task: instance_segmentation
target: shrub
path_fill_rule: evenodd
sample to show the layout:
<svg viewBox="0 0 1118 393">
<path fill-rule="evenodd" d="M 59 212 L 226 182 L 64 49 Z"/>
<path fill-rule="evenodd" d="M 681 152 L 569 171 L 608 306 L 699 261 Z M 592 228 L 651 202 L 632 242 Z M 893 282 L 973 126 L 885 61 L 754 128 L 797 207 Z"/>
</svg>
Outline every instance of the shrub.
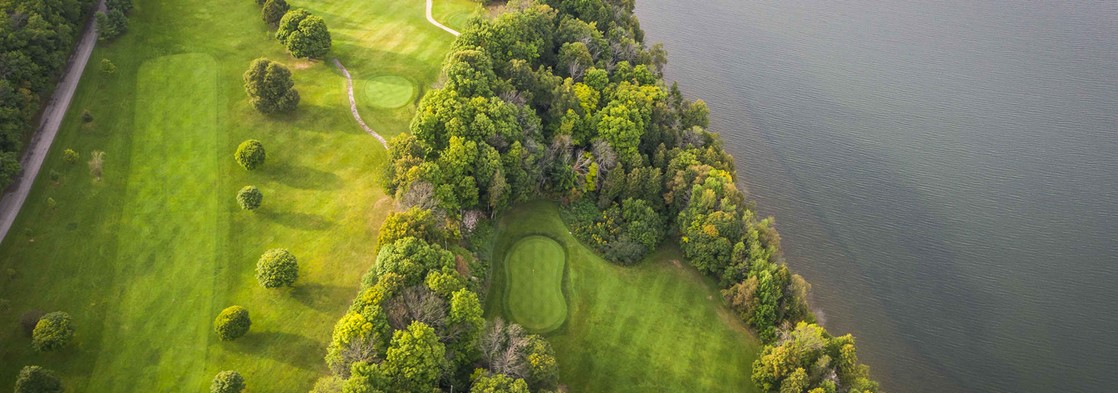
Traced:
<svg viewBox="0 0 1118 393">
<path fill-rule="evenodd" d="M 245 390 L 246 385 L 243 377 L 237 371 L 222 371 L 217 374 L 211 383 L 210 390 L 211 393 L 239 393 Z"/>
<path fill-rule="evenodd" d="M 251 325 L 251 321 L 248 311 L 242 307 L 234 305 L 226 308 L 222 311 L 215 320 L 214 325 L 215 331 L 221 340 L 228 341 L 241 337 L 247 333 Z"/>
<path fill-rule="evenodd" d="M 103 58 L 100 63 L 100 71 L 107 74 L 115 74 L 117 67 L 109 59 Z"/>
<path fill-rule="evenodd" d="M 59 393 L 63 392 L 63 387 L 60 379 L 50 370 L 37 366 L 32 365 L 23 367 L 17 378 L 14 389 L 15 393 Z"/>
<path fill-rule="evenodd" d="M 290 7 L 285 0 L 267 0 L 264 4 L 262 10 L 262 18 L 268 25 L 273 27 L 277 26 L 283 16 L 289 11 Z"/>
<path fill-rule="evenodd" d="M 54 351 L 68 346 L 72 341 L 74 334 L 74 330 L 70 315 L 64 312 L 59 311 L 46 314 L 38 321 L 33 331 L 32 338 L 32 343 L 35 350 L 41 352 L 45 352 Z"/>
<path fill-rule="evenodd" d="M 89 110 L 85 109 L 81 115 L 81 119 L 83 123 L 89 123 L 93 121 L 94 120 L 93 116 Z"/>
<path fill-rule="evenodd" d="M 246 186 L 237 193 L 236 199 L 242 209 L 251 211 L 257 209 L 261 204 L 263 196 L 259 189 L 254 186 Z"/>
<path fill-rule="evenodd" d="M 250 139 L 243 142 L 239 145 L 235 153 L 235 161 L 247 170 L 253 170 L 261 166 L 265 162 L 266 156 L 265 150 L 261 142 L 257 140 Z"/>
<path fill-rule="evenodd" d="M 265 252 L 258 261 L 256 271 L 256 276 L 261 285 L 267 288 L 276 288 L 284 286 L 290 286 L 294 283 L 298 276 L 298 264 L 295 256 L 285 249 L 272 249 Z"/>
<path fill-rule="evenodd" d="M 251 63 L 249 69 L 243 74 L 244 86 L 254 108 L 263 113 L 268 114 L 287 112 L 294 110 L 300 101 L 299 93 L 295 90 L 291 72 L 287 68 L 280 64 L 264 58 L 258 58 Z"/>
<path fill-rule="evenodd" d="M 80 158 L 80 154 L 73 150 L 69 148 L 64 150 L 63 157 L 65 163 L 69 164 L 73 164 L 77 162 Z"/>
<path fill-rule="evenodd" d="M 51 169 L 49 173 L 49 176 L 52 181 L 57 183 L 60 179 L 61 175 L 61 173 L 56 170 Z"/>
</svg>

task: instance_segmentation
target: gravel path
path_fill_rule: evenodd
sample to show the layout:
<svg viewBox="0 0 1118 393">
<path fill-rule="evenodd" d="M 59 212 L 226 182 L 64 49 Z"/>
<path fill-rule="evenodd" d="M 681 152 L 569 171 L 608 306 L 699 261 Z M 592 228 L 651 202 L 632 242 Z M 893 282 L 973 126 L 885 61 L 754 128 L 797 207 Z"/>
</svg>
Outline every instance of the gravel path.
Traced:
<svg viewBox="0 0 1118 393">
<path fill-rule="evenodd" d="M 90 18 L 81 36 L 64 74 L 43 111 L 39 127 L 26 147 L 21 163 L 22 172 L 13 179 L 13 191 L 4 195 L 0 202 L 0 242 L 5 238 L 27 197 L 44 161 L 72 99 L 95 44 L 97 35 L 94 26 L 95 18 Z M 105 5 L 103 0 L 97 6 L 99 11 L 105 11 Z"/>
<path fill-rule="evenodd" d="M 459 36 L 461 34 L 459 32 L 444 25 L 435 20 L 432 15 L 432 4 L 433 0 L 426 0 L 426 17 L 429 22 L 455 36 Z"/>
<path fill-rule="evenodd" d="M 385 138 L 370 128 L 362 119 L 358 111 L 354 95 L 353 81 L 351 75 L 338 59 L 334 58 L 333 62 L 346 78 L 347 82 L 348 98 L 349 98 L 351 113 L 360 126 L 369 134 L 376 138 L 382 145 L 385 149 L 389 149 Z"/>
</svg>

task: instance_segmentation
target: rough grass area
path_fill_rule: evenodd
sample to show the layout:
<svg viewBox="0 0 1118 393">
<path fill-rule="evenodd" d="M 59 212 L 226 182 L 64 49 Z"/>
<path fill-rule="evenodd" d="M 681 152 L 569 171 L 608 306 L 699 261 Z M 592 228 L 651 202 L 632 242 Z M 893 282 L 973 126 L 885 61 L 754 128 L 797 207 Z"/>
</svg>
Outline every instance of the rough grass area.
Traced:
<svg viewBox="0 0 1118 393">
<path fill-rule="evenodd" d="M 213 374 L 229 368 L 243 373 L 252 392 L 308 391 L 325 369 L 323 358 L 333 324 L 352 301 L 362 273 L 373 263 L 376 232 L 393 202 L 384 196 L 376 176 L 387 157 L 381 145 L 358 127 L 350 114 L 344 79 L 328 62 L 291 59 L 261 20 L 259 5 L 246 0 L 136 1 L 127 34 L 112 43 L 98 43 L 58 136 L 20 216 L 0 248 L 0 387 L 11 387 L 21 366 L 35 363 L 58 371 L 70 391 L 206 391 Z M 326 19 L 335 40 L 334 53 L 358 78 L 397 74 L 425 87 L 434 83 L 453 38 L 424 20 L 424 3 L 377 0 L 314 2 L 294 0 L 291 6 L 307 8 Z M 251 60 L 264 55 L 291 67 L 302 101 L 294 114 L 270 117 L 252 110 L 244 93 L 242 75 Z M 36 354 L 19 325 L 20 315 L 32 309 L 71 312 L 77 332 L 74 346 L 57 353 Z M 254 276 L 255 261 L 264 250 L 287 247 L 299 258 L 300 275 L 293 289 L 261 289 Z M 220 342 L 212 331 L 212 321 L 220 310 L 234 303 L 248 308 L 253 321 L 249 334 L 233 342 Z M 396 109 L 373 109 L 358 96 L 364 118 L 388 136 L 405 130 L 416 109 L 412 102 Z M 231 159 L 238 142 L 251 138 L 262 140 L 268 152 L 267 162 L 257 171 L 247 172 Z M 237 189 L 252 184 L 264 193 L 263 207 L 253 213 L 240 210 L 234 199 Z M 102 181 L 94 181 L 86 164 L 93 150 L 105 151 Z M 68 147 L 81 153 L 76 164 L 64 164 L 61 153 Z M 98 70 L 102 58 L 110 59 L 118 68 L 111 75 Z M 478 6 L 466 0 L 438 0 L 466 9 Z M 95 120 L 83 125 L 79 116 L 87 108 Z"/>
<path fill-rule="evenodd" d="M 547 332 L 559 327 L 567 317 L 567 304 L 562 289 L 562 285 L 566 260 L 566 254 L 561 244 L 545 236 L 527 236 L 518 241 L 511 248 L 504 258 L 507 291 L 505 300 L 510 319 L 535 332 Z"/>
<path fill-rule="evenodd" d="M 513 248 L 515 240 L 527 235 L 545 235 L 557 241 L 566 249 L 568 264 L 565 288 L 570 307 L 566 323 L 560 329 L 546 335 L 556 348 L 560 369 L 560 381 L 572 391 L 592 392 L 755 392 L 757 388 L 750 382 L 751 364 L 760 352 L 760 345 L 723 304 L 715 284 L 687 266 L 675 246 L 666 246 L 636 266 L 622 267 L 604 261 L 574 238 L 560 219 L 557 205 L 548 203 L 533 203 L 518 207 L 505 214 L 499 223 L 494 255 L 498 261 Z M 508 316 L 498 302 L 511 289 L 504 285 L 501 269 L 495 269 L 494 285 L 488 298 L 487 311 L 490 317 Z"/>
<path fill-rule="evenodd" d="M 368 79 L 363 83 L 365 95 L 365 99 L 368 104 L 380 108 L 398 108 L 408 104 L 414 100 L 416 91 L 414 83 L 406 78 L 393 75 L 386 75 Z"/>
</svg>

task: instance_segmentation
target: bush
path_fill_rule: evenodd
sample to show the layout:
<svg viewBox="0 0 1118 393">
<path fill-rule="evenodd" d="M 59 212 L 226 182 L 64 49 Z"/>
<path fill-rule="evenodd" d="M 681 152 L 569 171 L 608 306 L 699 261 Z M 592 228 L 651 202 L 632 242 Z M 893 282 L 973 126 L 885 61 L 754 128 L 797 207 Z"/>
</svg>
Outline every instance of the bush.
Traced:
<svg viewBox="0 0 1118 393">
<path fill-rule="evenodd" d="M 32 343 L 35 350 L 41 352 L 45 352 L 54 351 L 68 346 L 72 341 L 74 334 L 74 330 L 70 315 L 64 312 L 59 311 L 46 314 L 38 321 L 33 331 L 32 338 Z"/>
<path fill-rule="evenodd" d="M 222 310 L 214 322 L 215 331 L 221 340 L 226 341 L 230 341 L 243 336 L 247 333 L 251 325 L 251 322 L 248 311 L 242 307 L 234 305 Z"/>
<path fill-rule="evenodd" d="M 236 199 L 242 209 L 251 211 L 257 209 L 261 204 L 263 196 L 258 188 L 252 185 L 243 187 L 237 194 Z"/>
<path fill-rule="evenodd" d="M 235 161 L 247 170 L 253 170 L 264 164 L 266 157 L 266 153 L 261 141 L 251 139 L 243 142 L 239 145 L 235 153 Z"/>
<path fill-rule="evenodd" d="M 276 288 L 284 286 L 290 286 L 294 283 L 298 276 L 298 264 L 295 256 L 285 249 L 272 249 L 265 252 L 258 261 L 256 271 L 256 276 L 261 285 L 266 288 Z"/>
<path fill-rule="evenodd" d="M 246 385 L 243 377 L 237 371 L 222 371 L 217 374 L 211 383 L 210 390 L 211 393 L 239 393 L 245 390 Z"/>
<path fill-rule="evenodd" d="M 294 110 L 300 101 L 299 93 L 295 90 L 291 72 L 287 68 L 280 64 L 264 58 L 258 58 L 251 63 L 249 69 L 243 74 L 244 86 L 254 108 L 263 113 L 268 114 L 287 112 Z"/>
<path fill-rule="evenodd" d="M 80 158 L 80 154 L 72 149 L 64 149 L 63 158 L 65 163 L 69 164 L 73 164 L 77 162 Z"/>
<path fill-rule="evenodd" d="M 63 387 L 60 379 L 50 370 L 37 366 L 32 365 L 23 367 L 17 378 L 14 389 L 15 393 L 59 393 L 63 392 Z"/>
<path fill-rule="evenodd" d="M 277 26 L 283 16 L 289 11 L 290 7 L 285 0 L 267 0 L 264 4 L 262 10 L 262 18 L 268 25 L 273 27 Z"/>
<path fill-rule="evenodd" d="M 93 115 L 91 113 L 88 109 L 84 109 L 82 115 L 81 114 L 81 119 L 83 123 L 89 123 L 93 121 L 94 119 Z"/>
<path fill-rule="evenodd" d="M 61 177 L 61 173 L 56 170 L 53 170 L 53 169 L 49 171 L 49 176 L 52 181 L 57 183 L 59 181 Z"/>
<path fill-rule="evenodd" d="M 109 74 L 113 74 L 116 72 L 117 68 L 109 59 L 103 58 L 100 63 L 100 70 L 104 73 Z"/>
</svg>

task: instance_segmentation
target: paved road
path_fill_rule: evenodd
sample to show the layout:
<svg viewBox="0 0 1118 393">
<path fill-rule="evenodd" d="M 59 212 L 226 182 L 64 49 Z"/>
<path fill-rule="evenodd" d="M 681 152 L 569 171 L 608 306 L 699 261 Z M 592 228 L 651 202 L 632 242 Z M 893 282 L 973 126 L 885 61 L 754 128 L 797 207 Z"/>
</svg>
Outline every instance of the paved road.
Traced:
<svg viewBox="0 0 1118 393">
<path fill-rule="evenodd" d="M 0 200 L 0 242 L 6 237 L 31 189 L 73 97 L 84 69 L 90 57 L 96 41 L 96 34 L 94 26 L 94 18 L 90 18 L 71 57 L 67 68 L 43 112 L 38 129 L 27 146 L 21 161 L 22 172 L 13 179 L 15 190 L 5 195 Z M 105 10 L 104 0 L 100 0 L 97 7 L 99 11 Z"/>
<path fill-rule="evenodd" d="M 426 17 L 429 22 L 455 36 L 459 36 L 461 34 L 459 32 L 444 25 L 435 20 L 432 15 L 432 0 L 426 0 Z"/>
</svg>

